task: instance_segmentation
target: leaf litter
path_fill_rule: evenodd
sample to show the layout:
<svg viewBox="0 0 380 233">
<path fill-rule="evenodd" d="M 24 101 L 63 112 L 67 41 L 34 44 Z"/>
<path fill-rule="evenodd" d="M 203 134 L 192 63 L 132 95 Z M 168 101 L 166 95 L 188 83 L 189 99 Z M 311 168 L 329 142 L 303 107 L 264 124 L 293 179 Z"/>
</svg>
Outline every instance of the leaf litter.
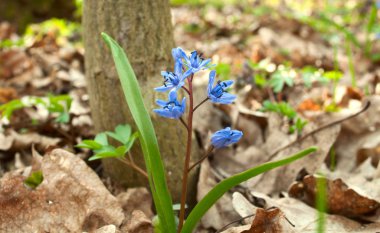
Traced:
<svg viewBox="0 0 380 233">
<path fill-rule="evenodd" d="M 328 181 L 326 232 L 375 232 L 380 230 L 379 210 L 380 193 L 379 136 L 379 65 L 363 59 L 357 62 L 358 90 L 367 89 L 369 95 L 347 86 L 347 57 L 342 51 L 338 51 L 338 61 L 345 74 L 337 89 L 337 96 L 332 96 L 330 88 L 314 82 L 309 89 L 303 86 L 302 81 L 297 77 L 292 88 L 285 85 L 281 95 L 274 95 L 263 88 L 259 88 L 252 78 L 257 74 L 247 61 L 258 62 L 268 58 L 272 69 L 290 60 L 293 67 L 300 68 L 310 65 L 327 70 L 333 70 L 333 48 L 317 33 L 304 23 L 284 17 L 279 18 L 246 14 L 240 7 L 228 6 L 217 8 L 208 6 L 202 11 L 196 8 L 180 7 L 173 8 L 174 33 L 177 44 L 189 49 L 197 49 L 212 57 L 216 64 L 222 63 L 229 67 L 225 76 L 236 78 L 236 91 L 239 95 L 236 105 L 229 107 L 206 105 L 199 109 L 200 116 L 195 128 L 198 141 L 201 147 L 206 148 L 211 130 L 231 125 L 244 131 L 244 138 L 238 146 L 217 151 L 201 165 L 197 194 L 198 200 L 214 185 L 222 179 L 236 173 L 264 162 L 280 158 L 312 145 L 320 147 L 318 152 L 295 163 L 255 178 L 231 190 L 203 218 L 197 232 L 214 232 L 237 220 L 243 226 L 235 227 L 228 226 L 224 232 L 315 232 L 318 216 L 315 207 L 315 177 L 317 172 L 323 173 Z M 54 34 L 48 34 L 23 48 L 0 49 L 0 104 L 26 96 L 43 96 L 47 93 L 68 94 L 73 100 L 69 113 L 70 121 L 68 125 L 56 123 L 35 109 L 23 109 L 15 112 L 9 122 L 1 122 L 0 141 L 0 171 L 1 179 L 0 200 L 1 204 L 0 225 L 9 232 L 16 229 L 35 230 L 63 229 L 68 232 L 152 232 L 152 206 L 149 192 L 144 188 L 122 190 L 110 185 L 111 194 L 97 175 L 80 159 L 91 156 L 88 151 L 74 149 L 74 145 L 82 139 L 90 138 L 94 136 L 84 77 L 83 50 L 69 44 L 58 44 Z M 262 102 L 271 98 L 278 100 L 287 100 L 308 123 L 301 135 L 289 134 L 289 122 L 277 114 L 261 112 Z M 32 171 L 41 169 L 45 180 L 34 190 L 26 188 L 23 182 Z M 318 131 L 324 125 L 354 114 L 364 105 L 367 100 L 372 106 L 360 115 Z M 12 38 L 12 32 L 6 24 L 1 24 L 0 34 L 3 38 Z M 340 112 L 325 112 L 334 100 Z M 45 157 L 39 158 L 33 155 L 32 144 Z M 78 155 L 58 150 L 50 151 L 55 147 L 64 148 Z M 41 119 L 42 123 L 37 126 L 33 125 L 33 119 Z M 206 78 L 196 85 L 208 84 Z M 98 164 L 88 164 L 95 169 Z M 306 170 L 310 175 L 301 174 Z M 240 220 L 249 215 L 253 217 Z M 229 16 L 237 17 L 234 21 Z"/>
</svg>

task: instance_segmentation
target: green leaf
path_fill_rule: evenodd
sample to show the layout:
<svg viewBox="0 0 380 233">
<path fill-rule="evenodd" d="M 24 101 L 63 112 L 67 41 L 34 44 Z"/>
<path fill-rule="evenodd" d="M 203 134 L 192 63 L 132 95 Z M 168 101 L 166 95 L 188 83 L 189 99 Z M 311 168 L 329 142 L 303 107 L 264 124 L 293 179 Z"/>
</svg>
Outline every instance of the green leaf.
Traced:
<svg viewBox="0 0 380 233">
<path fill-rule="evenodd" d="M 128 106 L 138 128 L 140 135 L 140 140 L 143 152 L 153 198 L 163 232 L 168 233 L 172 233 L 176 232 L 176 227 L 175 220 L 172 208 L 172 203 L 170 193 L 167 186 L 164 168 L 160 154 L 157 140 L 150 116 L 144 104 L 143 99 L 139 85 L 133 70 L 123 49 L 109 36 L 105 33 L 102 33 L 103 39 L 111 50 L 124 93 Z"/>
<path fill-rule="evenodd" d="M 277 75 L 273 75 L 271 79 L 269 80 L 269 84 L 273 89 L 274 92 L 277 93 L 281 92 L 284 86 L 284 81 L 281 77 Z"/>
<path fill-rule="evenodd" d="M 129 139 L 127 143 L 125 145 L 127 151 L 129 151 L 132 146 L 134 142 L 138 137 L 139 136 L 138 132 L 135 132 Z"/>
<path fill-rule="evenodd" d="M 131 135 L 131 129 L 130 125 L 119 125 L 115 128 L 115 132 L 106 132 L 107 135 L 122 143 L 122 144 L 126 144 L 128 141 Z"/>
<path fill-rule="evenodd" d="M 232 176 L 220 182 L 209 192 L 206 195 L 194 208 L 191 212 L 186 220 L 182 229 L 181 233 L 192 233 L 195 227 L 198 222 L 202 217 L 209 209 L 213 205 L 229 190 L 235 186 L 241 183 L 246 181 L 251 178 L 268 171 L 278 167 L 283 166 L 301 158 L 307 155 L 316 151 L 318 147 L 311 147 L 291 156 L 278 161 L 268 162 L 253 168 L 247 170 L 243 172 Z"/>
<path fill-rule="evenodd" d="M 42 171 L 36 171 L 32 173 L 31 174 L 31 175 L 24 180 L 24 184 L 28 187 L 32 189 L 34 189 L 38 187 L 43 181 L 44 178 L 43 177 Z"/>
<path fill-rule="evenodd" d="M 109 145 L 108 142 L 106 133 L 100 133 L 98 134 L 97 134 L 94 140 L 98 143 L 105 146 L 105 145 Z"/>
<path fill-rule="evenodd" d="M 70 116 L 68 112 L 62 112 L 55 120 L 55 122 L 60 123 L 68 123 L 70 119 Z"/>
<path fill-rule="evenodd" d="M 83 140 L 82 142 L 76 145 L 76 147 L 81 148 L 85 148 L 94 150 L 98 150 L 102 148 L 102 145 L 99 143 L 93 140 Z"/>
</svg>

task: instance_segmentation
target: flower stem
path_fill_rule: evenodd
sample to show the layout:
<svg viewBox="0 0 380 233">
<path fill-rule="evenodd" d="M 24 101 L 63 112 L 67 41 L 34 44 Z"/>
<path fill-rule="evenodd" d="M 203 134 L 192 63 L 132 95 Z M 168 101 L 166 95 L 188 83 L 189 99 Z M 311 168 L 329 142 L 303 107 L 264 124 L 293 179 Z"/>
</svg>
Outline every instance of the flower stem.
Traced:
<svg viewBox="0 0 380 233">
<path fill-rule="evenodd" d="M 189 95 L 190 95 L 190 93 L 188 89 L 186 87 L 182 86 L 182 89 L 186 91 L 185 92 Z"/>
<path fill-rule="evenodd" d="M 179 118 L 181 123 L 184 125 L 187 130 L 188 130 L 188 126 L 185 121 L 184 121 L 182 117 Z"/>
<path fill-rule="evenodd" d="M 188 173 L 189 172 L 195 167 L 201 163 L 203 161 L 210 156 L 214 148 L 215 147 L 211 145 L 207 150 L 204 156 L 199 160 L 189 167 L 191 168 L 188 169 Z"/>
<path fill-rule="evenodd" d="M 128 161 L 127 159 L 123 158 L 116 158 L 116 159 L 125 164 L 129 166 L 134 169 L 142 175 L 148 179 L 148 175 L 147 174 L 143 169 L 138 166 L 132 161 Z"/>
<path fill-rule="evenodd" d="M 195 111 L 195 110 L 208 100 L 210 99 L 208 97 L 206 98 L 196 106 L 193 110 L 194 113 Z"/>
<path fill-rule="evenodd" d="M 188 80 L 189 90 L 188 88 L 189 98 L 189 110 L 187 128 L 188 129 L 186 154 L 184 168 L 183 167 L 182 188 L 181 196 L 180 211 L 179 219 L 178 232 L 182 231 L 181 230 L 184 222 L 185 216 L 185 209 L 187 193 L 187 188 L 188 172 L 190 160 L 191 151 L 192 143 L 192 131 L 193 111 L 194 113 L 193 106 L 192 84 L 193 74 Z"/>
</svg>

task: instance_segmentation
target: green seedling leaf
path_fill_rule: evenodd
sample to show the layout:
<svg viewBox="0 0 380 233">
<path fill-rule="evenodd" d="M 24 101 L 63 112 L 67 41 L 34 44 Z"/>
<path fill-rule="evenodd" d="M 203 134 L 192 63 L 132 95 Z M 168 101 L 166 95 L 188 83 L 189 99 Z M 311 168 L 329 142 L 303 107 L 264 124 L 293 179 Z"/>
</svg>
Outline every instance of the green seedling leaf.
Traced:
<svg viewBox="0 0 380 233">
<path fill-rule="evenodd" d="M 167 186 L 164 167 L 159 150 L 158 143 L 150 116 L 145 106 L 138 81 L 123 49 L 109 36 L 105 33 L 102 34 L 103 39 L 111 50 L 114 60 L 116 68 L 128 106 L 138 128 L 140 136 L 140 140 L 149 179 L 149 183 L 157 212 L 161 231 L 167 233 L 176 233 L 176 227 L 172 206 L 171 196 Z"/>
<path fill-rule="evenodd" d="M 209 209 L 213 205 L 229 190 L 235 186 L 252 178 L 258 175 L 266 172 L 275 168 L 286 165 L 304 157 L 316 151 L 318 147 L 311 147 L 298 153 L 278 161 L 268 162 L 253 168 L 247 170 L 243 172 L 232 176 L 220 182 L 209 192 L 206 195 L 194 208 L 191 212 L 186 220 L 182 229 L 181 233 L 192 233 L 198 222 L 202 217 Z"/>
<path fill-rule="evenodd" d="M 296 112 L 288 103 L 284 102 L 277 103 L 273 103 L 267 100 L 263 102 L 263 108 L 260 110 L 270 112 L 275 112 L 287 117 L 289 119 L 293 119 L 297 114 Z"/>
<path fill-rule="evenodd" d="M 62 112 L 55 120 L 55 122 L 60 123 L 68 123 L 70 120 L 70 114 L 67 112 Z"/>
<path fill-rule="evenodd" d="M 115 128 L 115 132 L 109 132 L 111 131 L 106 132 L 107 135 L 113 138 L 123 144 L 125 144 L 128 142 L 131 135 L 131 129 L 130 125 L 119 125 Z"/>
<path fill-rule="evenodd" d="M 307 124 L 308 122 L 301 119 L 302 118 L 297 118 L 297 119 L 294 125 L 292 125 L 289 129 L 289 133 L 293 134 L 293 133 L 297 131 L 298 134 L 301 134 L 303 129 Z"/>
<path fill-rule="evenodd" d="M 97 134 L 94 140 L 98 143 L 104 146 L 109 145 L 108 142 L 106 133 L 101 133 Z"/>
<path fill-rule="evenodd" d="M 80 148 L 84 148 L 94 150 L 100 150 L 102 147 L 103 146 L 99 143 L 93 140 L 83 140 L 82 142 L 76 145 L 76 147 Z"/>
<path fill-rule="evenodd" d="M 44 178 L 43 177 L 42 171 L 34 171 L 36 172 L 32 172 L 31 175 L 24 180 L 24 184 L 28 187 L 32 189 L 34 189 L 38 187 L 43 181 Z"/>
<path fill-rule="evenodd" d="M 126 142 L 125 146 L 128 152 L 130 150 L 133 145 L 134 142 L 139 136 L 138 132 L 135 132 L 129 139 L 127 143 Z"/>
</svg>

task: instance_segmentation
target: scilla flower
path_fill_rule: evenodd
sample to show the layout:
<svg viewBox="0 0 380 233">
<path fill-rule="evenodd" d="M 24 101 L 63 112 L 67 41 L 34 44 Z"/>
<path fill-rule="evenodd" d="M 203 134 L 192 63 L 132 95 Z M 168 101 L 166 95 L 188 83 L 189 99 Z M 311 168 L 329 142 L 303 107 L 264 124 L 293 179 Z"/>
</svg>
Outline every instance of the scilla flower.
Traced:
<svg viewBox="0 0 380 233">
<path fill-rule="evenodd" d="M 188 72 L 182 73 L 182 64 L 180 61 L 176 61 L 175 68 L 174 72 L 164 71 L 161 72 L 161 74 L 164 78 L 164 85 L 160 87 L 155 88 L 156 91 L 160 92 L 164 92 L 173 89 L 177 90 L 182 87 L 187 76 L 189 76 L 190 72 Z"/>
<path fill-rule="evenodd" d="M 203 59 L 200 54 L 199 55 L 197 51 L 193 51 L 190 56 L 187 56 L 181 52 L 182 56 L 184 60 L 184 64 L 188 69 L 189 72 L 194 74 L 195 73 L 201 70 L 209 68 L 210 65 L 209 64 L 211 61 L 211 59 Z"/>
<path fill-rule="evenodd" d="M 178 119 L 179 118 L 184 114 L 186 106 L 186 100 L 184 97 L 181 104 L 177 99 L 177 95 L 175 90 L 171 90 L 168 95 L 169 99 L 168 101 L 161 100 L 157 100 L 156 103 L 161 107 L 163 108 L 159 109 L 154 109 L 153 111 L 159 115 L 163 117 L 174 119 Z"/>
<path fill-rule="evenodd" d="M 213 86 L 216 73 L 213 69 L 213 71 L 211 71 L 209 75 L 208 92 L 208 97 L 212 102 L 216 103 L 225 104 L 229 104 L 233 102 L 235 100 L 236 96 L 228 93 L 225 90 L 233 84 L 233 80 L 221 81 L 223 82 L 218 81 L 216 85 L 213 88 Z"/>
<path fill-rule="evenodd" d="M 229 128 L 228 126 L 227 128 L 220 130 L 214 133 L 211 138 L 211 143 L 215 148 L 219 148 L 226 147 L 230 145 L 239 141 L 243 134 L 241 131 L 235 130 L 231 130 L 230 126 Z"/>
</svg>

